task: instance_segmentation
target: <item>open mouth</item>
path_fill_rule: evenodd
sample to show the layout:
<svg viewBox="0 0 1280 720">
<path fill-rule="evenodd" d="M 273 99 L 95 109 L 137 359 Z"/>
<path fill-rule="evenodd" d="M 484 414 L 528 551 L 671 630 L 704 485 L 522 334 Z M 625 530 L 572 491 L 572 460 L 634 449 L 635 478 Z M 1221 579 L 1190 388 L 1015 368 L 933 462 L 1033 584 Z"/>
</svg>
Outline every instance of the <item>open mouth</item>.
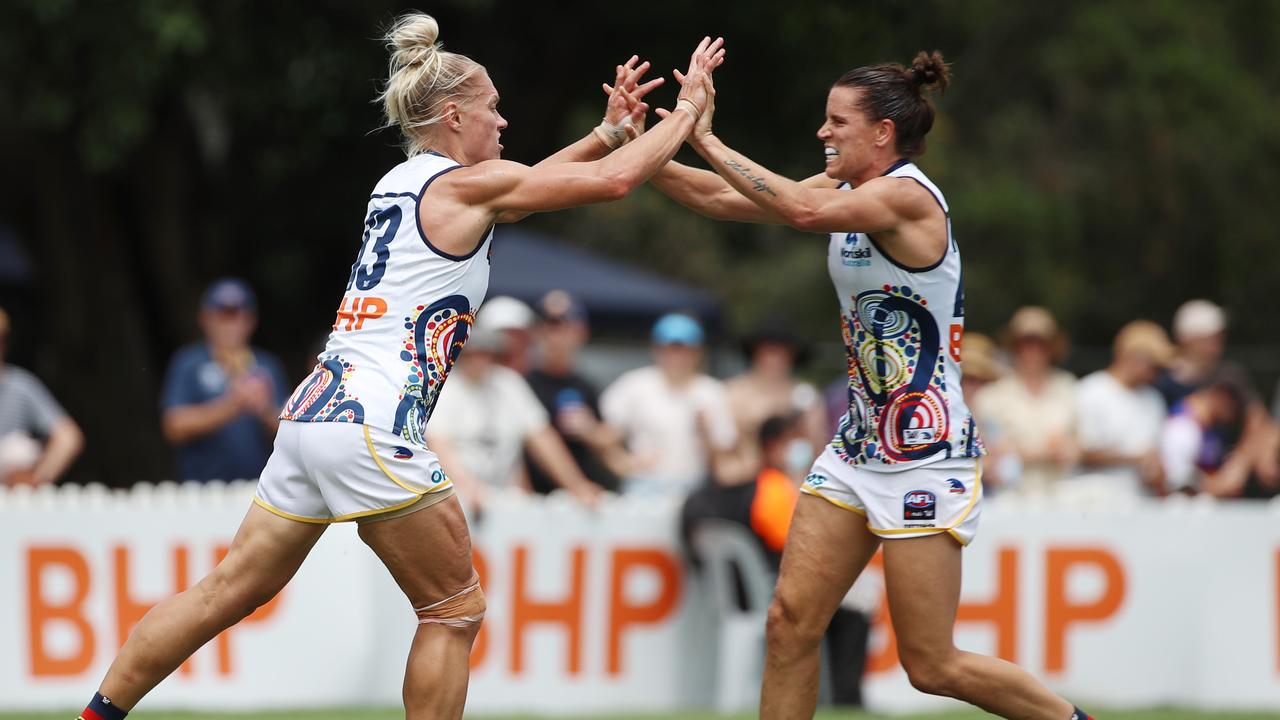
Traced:
<svg viewBox="0 0 1280 720">
<path fill-rule="evenodd" d="M 839 151 L 835 148 L 828 146 L 824 146 L 824 155 L 826 160 L 829 161 L 839 156 Z"/>
</svg>

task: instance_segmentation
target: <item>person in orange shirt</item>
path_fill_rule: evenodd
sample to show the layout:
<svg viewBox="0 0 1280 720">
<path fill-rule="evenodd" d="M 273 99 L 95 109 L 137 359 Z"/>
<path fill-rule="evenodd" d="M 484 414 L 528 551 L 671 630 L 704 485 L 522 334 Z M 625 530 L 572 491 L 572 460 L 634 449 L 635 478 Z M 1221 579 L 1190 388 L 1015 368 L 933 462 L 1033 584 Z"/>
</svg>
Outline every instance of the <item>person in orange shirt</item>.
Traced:
<svg viewBox="0 0 1280 720">
<path fill-rule="evenodd" d="M 761 425 L 758 439 L 761 450 L 761 463 L 754 482 L 728 486 L 709 484 L 694 492 L 686 502 L 682 515 L 682 525 L 686 539 L 699 520 L 714 519 L 733 521 L 748 527 L 761 544 L 772 567 L 778 568 L 800 492 L 799 483 L 810 462 L 811 447 L 806 439 L 803 418 L 798 414 L 768 417 Z M 867 615 L 843 605 L 837 610 L 824 636 L 825 659 L 831 670 L 831 703 L 840 706 L 862 706 L 861 683 L 865 662 L 869 623 Z"/>
</svg>

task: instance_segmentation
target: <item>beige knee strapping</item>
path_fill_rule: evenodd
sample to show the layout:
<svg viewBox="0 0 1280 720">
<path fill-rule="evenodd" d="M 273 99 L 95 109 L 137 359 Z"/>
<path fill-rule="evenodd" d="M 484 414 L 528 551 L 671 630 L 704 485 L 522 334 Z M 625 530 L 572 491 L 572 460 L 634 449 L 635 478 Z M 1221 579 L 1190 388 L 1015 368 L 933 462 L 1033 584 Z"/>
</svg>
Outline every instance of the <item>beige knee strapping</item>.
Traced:
<svg viewBox="0 0 1280 720">
<path fill-rule="evenodd" d="M 486 608 L 484 593 L 478 581 L 450 597 L 415 610 L 419 620 L 419 624 L 436 623 L 458 628 L 464 628 L 469 625 L 479 623 L 483 618 Z"/>
</svg>

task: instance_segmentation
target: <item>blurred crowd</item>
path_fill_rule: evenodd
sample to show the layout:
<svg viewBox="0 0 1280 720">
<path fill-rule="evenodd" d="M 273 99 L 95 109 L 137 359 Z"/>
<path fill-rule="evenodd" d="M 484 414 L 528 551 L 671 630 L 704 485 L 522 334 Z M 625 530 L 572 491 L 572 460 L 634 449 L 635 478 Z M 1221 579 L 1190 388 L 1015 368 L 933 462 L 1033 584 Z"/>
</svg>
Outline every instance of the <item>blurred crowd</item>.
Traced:
<svg viewBox="0 0 1280 720">
<path fill-rule="evenodd" d="M 650 329 L 649 363 L 620 374 L 602 389 L 583 373 L 580 362 L 591 335 L 587 308 L 564 290 L 552 290 L 531 306 L 510 297 L 492 297 L 481 309 L 425 433 L 475 520 L 495 492 L 566 492 L 591 507 L 606 493 L 679 499 L 685 540 L 705 520 L 733 523 L 750 531 L 776 570 L 801 481 L 848 407 L 846 378 L 837 378 L 822 389 L 797 376 L 811 349 L 780 322 L 764 322 L 740 342 L 744 370 L 722 381 L 706 372 L 707 336 L 698 319 L 686 314 L 663 315 Z M 1280 391 L 1269 409 L 1246 371 L 1224 357 L 1230 323 L 1222 307 L 1200 298 L 1180 306 L 1167 329 L 1151 320 L 1134 320 L 1116 331 L 1108 365 L 1079 379 L 1062 367 L 1070 342 L 1049 309 L 1029 305 L 1016 310 L 997 339 L 970 331 L 962 341 L 964 393 L 988 450 L 983 480 L 986 493 L 1014 498 L 1112 503 L 1180 494 L 1232 498 L 1269 498 L 1280 494 Z M 197 309 L 202 338 L 174 353 L 161 392 L 161 429 L 175 453 L 177 479 L 199 481 L 256 477 L 267 460 L 281 407 L 293 385 L 276 357 L 250 343 L 257 324 L 257 299 L 247 283 L 230 277 L 208 286 Z M 84 447 L 83 433 L 34 374 L 4 362 L 11 319 L 0 309 L 0 476 L 7 485 L 54 483 Z M 827 677 L 852 679 L 827 689 L 835 704 L 858 705 L 868 629 L 875 596 L 854 586 L 827 636 L 827 662 L 844 669 Z"/>
<path fill-rule="evenodd" d="M 686 496 L 701 488 L 767 487 L 784 477 L 793 491 L 847 408 L 845 379 L 837 378 L 823 390 L 797 377 L 810 349 L 781 322 L 764 322 L 740 342 L 745 369 L 724 381 L 705 372 L 707 338 L 698 319 L 681 313 L 663 316 L 650 329 L 650 364 L 623 373 L 602 389 L 581 372 L 579 360 L 591 336 L 587 308 L 564 290 L 552 290 L 531 307 L 508 296 L 487 300 L 427 429 L 428 445 L 438 453 L 467 505 L 479 509 L 496 488 L 542 493 L 562 488 L 589 505 L 603 493 Z M 1224 357 L 1229 329 L 1227 314 L 1210 300 L 1183 303 L 1170 320 L 1171 335 L 1157 321 L 1135 320 L 1116 331 L 1108 366 L 1079 378 L 1062 368 L 1070 341 L 1048 309 L 1029 305 L 1014 312 L 997 340 L 971 331 L 963 339 L 964 392 L 987 447 L 983 486 L 991 493 L 1029 498 L 1078 497 L 1111 500 L 1193 493 L 1225 498 L 1268 498 L 1280 493 L 1280 388 L 1270 408 L 1245 370 Z M 226 277 L 207 287 L 197 311 L 202 338 L 174 353 L 161 392 L 161 429 L 175 451 L 176 478 L 196 481 L 256 477 L 269 454 L 277 413 L 293 385 L 276 357 L 250 343 L 257 323 L 257 297 L 244 281 Z M 85 443 L 81 430 L 34 374 L 3 362 L 11 321 L 0 309 L 0 473 L 7 485 L 53 483 L 71 464 Z"/>
<path fill-rule="evenodd" d="M 1172 319 L 1173 340 L 1161 325 L 1149 320 L 1135 320 L 1120 328 L 1113 341 L 1109 365 L 1079 379 L 1059 366 L 1068 350 L 1068 339 L 1047 309 L 1032 306 L 1019 309 L 1008 322 L 999 346 L 986 336 L 969 334 L 962 349 L 965 394 L 978 421 L 989 453 L 984 470 L 984 483 L 995 492 L 1035 497 L 1113 500 L 1198 493 L 1224 498 L 1270 498 L 1280 492 L 1280 391 L 1270 411 L 1244 368 L 1224 358 L 1229 322 L 1221 306 L 1200 298 L 1182 304 Z"/>
</svg>

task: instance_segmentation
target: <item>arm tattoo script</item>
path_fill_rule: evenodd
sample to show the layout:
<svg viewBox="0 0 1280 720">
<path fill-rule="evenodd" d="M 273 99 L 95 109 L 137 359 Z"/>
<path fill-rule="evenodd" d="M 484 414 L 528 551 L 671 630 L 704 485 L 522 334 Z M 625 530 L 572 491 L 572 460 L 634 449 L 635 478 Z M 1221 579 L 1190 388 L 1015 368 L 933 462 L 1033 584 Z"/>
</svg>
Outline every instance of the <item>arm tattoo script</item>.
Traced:
<svg viewBox="0 0 1280 720">
<path fill-rule="evenodd" d="M 776 193 L 768 186 L 763 177 L 749 174 L 750 168 L 745 167 L 734 159 L 728 159 L 724 161 L 724 164 L 753 184 L 755 192 L 764 192 L 776 197 Z"/>
</svg>

